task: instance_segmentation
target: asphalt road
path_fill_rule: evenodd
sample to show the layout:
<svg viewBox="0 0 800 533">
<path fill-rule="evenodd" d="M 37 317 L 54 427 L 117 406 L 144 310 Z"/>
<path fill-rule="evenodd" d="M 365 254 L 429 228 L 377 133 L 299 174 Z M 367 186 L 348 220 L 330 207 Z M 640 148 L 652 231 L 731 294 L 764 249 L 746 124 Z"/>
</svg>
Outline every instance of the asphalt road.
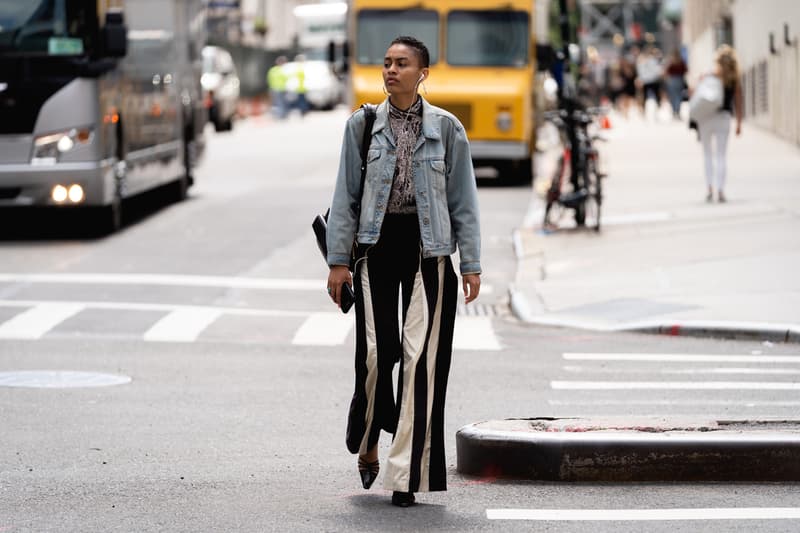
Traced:
<svg viewBox="0 0 800 533">
<path fill-rule="evenodd" d="M 448 492 L 419 495 L 419 505 L 410 509 L 392 508 L 379 480 L 369 493 L 361 489 L 354 459 L 344 448 L 344 422 L 352 387 L 351 322 L 331 307 L 324 292 L 326 271 L 314 243 L 309 222 L 330 200 L 345 111 L 338 110 L 276 124 L 260 118 L 238 123 L 231 134 L 210 134 L 209 149 L 188 202 L 171 206 L 148 200 L 130 207 L 125 229 L 106 238 L 91 238 L 65 220 L 47 221 L 56 228 L 38 235 L 11 229 L 0 244 L 0 370 L 19 379 L 22 371 L 55 371 L 47 388 L 0 387 L 0 532 L 37 531 L 586 531 L 797 531 L 800 521 L 786 510 L 800 507 L 797 484 L 556 484 L 461 477 L 455 470 L 455 432 L 466 423 L 505 417 L 664 414 L 742 419 L 794 418 L 800 406 L 798 391 L 779 387 L 679 390 L 562 388 L 561 383 L 624 379 L 631 382 L 746 381 L 790 384 L 796 382 L 800 365 L 621 361 L 581 358 L 579 354 L 798 354 L 794 346 L 700 339 L 598 334 L 525 326 L 509 315 L 506 290 L 515 268 L 510 235 L 528 207 L 529 187 L 480 187 L 484 244 L 484 290 L 477 304 L 460 312 L 447 404 Z M 548 520 L 496 520 L 488 509 L 556 510 Z M 66 371 L 130 377 L 126 384 L 101 387 L 71 387 L 87 376 Z M 710 509 L 697 519 L 670 520 L 655 512 L 681 508 Z M 731 508 L 765 508 L 772 519 L 736 519 Z M 598 510 L 588 523 L 577 510 Z M 613 518 L 601 512 L 613 508 L 623 513 Z M 390 440 L 384 437 L 380 451 L 384 457 Z"/>
</svg>

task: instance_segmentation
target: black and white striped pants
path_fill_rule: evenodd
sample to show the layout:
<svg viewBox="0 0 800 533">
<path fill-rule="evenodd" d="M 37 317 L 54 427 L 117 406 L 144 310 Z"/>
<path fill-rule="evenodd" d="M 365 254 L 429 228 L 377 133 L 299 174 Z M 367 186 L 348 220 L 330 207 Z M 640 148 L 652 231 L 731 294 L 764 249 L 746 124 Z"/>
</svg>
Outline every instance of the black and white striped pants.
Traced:
<svg viewBox="0 0 800 533">
<path fill-rule="evenodd" d="M 444 444 L 444 404 L 451 357 L 457 294 L 457 280 L 450 257 L 422 258 L 417 215 L 387 215 L 384 220 L 379 241 L 368 249 L 364 259 L 358 262 L 354 278 L 356 319 L 355 390 L 348 417 L 347 446 L 351 453 L 364 454 L 376 444 L 381 428 L 394 435 L 384 471 L 384 486 L 387 490 L 420 492 L 446 490 L 446 466 Z M 398 359 L 400 363 L 396 401 L 393 388 L 392 371 Z M 398 321 L 398 300 L 402 296 L 401 317 Z"/>
</svg>

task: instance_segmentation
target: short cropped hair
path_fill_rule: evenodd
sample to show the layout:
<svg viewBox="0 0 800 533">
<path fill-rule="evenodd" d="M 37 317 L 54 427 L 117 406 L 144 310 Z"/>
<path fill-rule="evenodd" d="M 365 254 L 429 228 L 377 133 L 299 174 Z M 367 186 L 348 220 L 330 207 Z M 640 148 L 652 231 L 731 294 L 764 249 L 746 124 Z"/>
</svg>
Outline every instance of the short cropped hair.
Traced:
<svg viewBox="0 0 800 533">
<path fill-rule="evenodd" d="M 426 68 L 430 66 L 430 55 L 427 46 L 421 41 L 411 36 L 399 36 L 390 43 L 390 47 L 396 44 L 403 44 L 415 50 L 422 68 Z"/>
</svg>

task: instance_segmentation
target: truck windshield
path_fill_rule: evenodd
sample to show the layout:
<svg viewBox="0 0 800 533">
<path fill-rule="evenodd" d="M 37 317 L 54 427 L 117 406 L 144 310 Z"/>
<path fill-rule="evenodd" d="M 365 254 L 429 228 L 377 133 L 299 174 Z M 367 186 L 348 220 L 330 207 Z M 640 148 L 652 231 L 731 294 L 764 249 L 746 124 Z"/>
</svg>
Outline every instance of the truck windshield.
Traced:
<svg viewBox="0 0 800 533">
<path fill-rule="evenodd" d="M 356 62 L 360 64 L 373 65 L 382 65 L 387 48 L 392 39 L 398 35 L 412 35 L 423 42 L 428 47 L 431 65 L 438 62 L 438 29 L 439 23 L 437 11 L 419 9 L 397 10 L 365 9 L 358 12 Z"/>
<path fill-rule="evenodd" d="M 94 0 L 18 0 L 10 1 L 2 0 L 0 4 L 0 54 L 27 55 L 84 55 L 91 47 L 97 28 L 96 4 Z"/>
<path fill-rule="evenodd" d="M 521 11 L 464 11 L 451 11 L 448 16 L 447 47 L 447 63 L 452 65 L 467 66 L 502 66 L 521 67 L 527 65 L 530 39 L 529 20 L 528 13 Z"/>
</svg>

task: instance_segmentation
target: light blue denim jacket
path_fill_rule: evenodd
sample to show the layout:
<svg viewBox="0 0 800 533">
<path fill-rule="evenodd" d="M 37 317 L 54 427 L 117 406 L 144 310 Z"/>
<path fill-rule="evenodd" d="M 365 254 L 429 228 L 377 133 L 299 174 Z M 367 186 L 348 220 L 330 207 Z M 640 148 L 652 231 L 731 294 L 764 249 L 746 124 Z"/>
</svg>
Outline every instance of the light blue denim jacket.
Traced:
<svg viewBox="0 0 800 533">
<path fill-rule="evenodd" d="M 464 128 L 454 115 L 423 100 L 422 130 L 413 155 L 413 176 L 423 252 L 424 257 L 449 256 L 458 248 L 461 274 L 480 273 L 480 231 L 476 181 L 468 142 Z M 328 222 L 327 241 L 329 265 L 348 265 L 354 234 L 358 243 L 373 244 L 378 240 L 393 180 L 396 157 L 396 147 L 388 119 L 388 100 L 378 106 L 367 160 L 368 164 L 357 231 L 354 209 L 360 184 L 360 148 L 365 119 L 363 110 L 357 110 L 347 121 L 341 153 L 338 175 Z"/>
</svg>

